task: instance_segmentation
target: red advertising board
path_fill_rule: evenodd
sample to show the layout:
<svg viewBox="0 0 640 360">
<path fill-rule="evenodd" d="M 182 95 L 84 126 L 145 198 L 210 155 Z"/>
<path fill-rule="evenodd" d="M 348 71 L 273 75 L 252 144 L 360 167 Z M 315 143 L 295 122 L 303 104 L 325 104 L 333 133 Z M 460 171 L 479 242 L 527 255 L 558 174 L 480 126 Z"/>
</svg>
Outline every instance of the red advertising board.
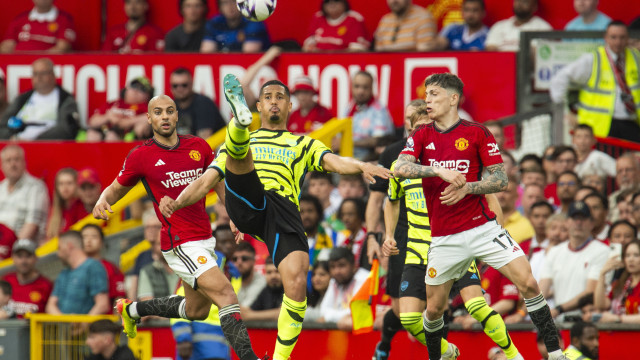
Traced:
<svg viewBox="0 0 640 360">
<path fill-rule="evenodd" d="M 290 85 L 295 77 L 302 74 L 310 76 L 319 87 L 319 102 L 340 114 L 350 101 L 350 79 L 358 70 L 368 70 L 375 77 L 374 92 L 381 102 L 387 104 L 397 126 L 402 124 L 403 108 L 410 100 L 423 95 L 422 83 L 427 75 L 437 72 L 449 71 L 459 75 L 465 84 L 465 101 L 462 106 L 478 122 L 510 115 L 515 112 L 515 71 L 516 55 L 512 53 L 458 52 L 425 54 L 405 53 L 315 54 L 286 53 L 281 56 L 269 66 L 263 67 L 250 88 L 257 93 L 263 80 L 277 78 Z M 170 94 L 168 81 L 171 71 L 178 67 L 183 66 L 194 72 L 194 90 L 204 94 L 220 104 L 224 115 L 229 115 L 229 106 L 221 100 L 222 80 L 227 72 L 242 76 L 248 66 L 258 59 L 259 55 L 239 54 L 214 54 L 102 55 L 81 54 L 50 56 L 56 65 L 55 71 L 61 85 L 76 96 L 79 106 L 81 118 L 85 121 L 95 109 L 105 102 L 117 99 L 121 90 L 127 82 L 143 74 L 150 78 L 158 94 L 165 93 Z M 9 101 L 30 87 L 31 63 L 39 57 L 35 55 L 3 55 L 0 64 L 0 71 L 6 74 Z"/>
</svg>

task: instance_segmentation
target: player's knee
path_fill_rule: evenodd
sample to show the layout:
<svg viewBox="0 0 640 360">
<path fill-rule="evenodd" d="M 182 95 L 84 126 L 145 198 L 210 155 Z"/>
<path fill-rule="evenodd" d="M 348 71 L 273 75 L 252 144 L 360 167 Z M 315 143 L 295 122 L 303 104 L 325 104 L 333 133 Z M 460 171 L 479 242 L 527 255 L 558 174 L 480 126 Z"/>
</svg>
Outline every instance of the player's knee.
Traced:
<svg viewBox="0 0 640 360">
<path fill-rule="evenodd" d="M 205 320 L 208 316 L 210 308 L 211 307 L 186 307 L 186 312 L 188 319 L 192 321 L 197 320 Z"/>
<path fill-rule="evenodd" d="M 522 283 L 518 285 L 519 290 L 523 295 L 526 298 L 530 298 L 539 294 L 540 290 L 537 282 L 533 276 L 528 276 Z"/>
<path fill-rule="evenodd" d="M 434 302 L 431 304 L 428 303 L 426 311 L 428 319 L 430 320 L 434 320 L 439 318 L 440 317 L 444 314 L 446 304 L 442 305 Z"/>
</svg>

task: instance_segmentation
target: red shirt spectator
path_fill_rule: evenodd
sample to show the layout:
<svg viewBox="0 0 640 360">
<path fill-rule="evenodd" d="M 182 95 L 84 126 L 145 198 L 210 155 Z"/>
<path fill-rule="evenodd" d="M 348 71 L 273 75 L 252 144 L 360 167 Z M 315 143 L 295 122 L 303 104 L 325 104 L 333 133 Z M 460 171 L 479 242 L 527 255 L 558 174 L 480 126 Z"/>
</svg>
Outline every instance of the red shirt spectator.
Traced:
<svg viewBox="0 0 640 360">
<path fill-rule="evenodd" d="M 481 286 L 486 291 L 485 295 L 488 305 L 493 306 L 500 301 L 504 300 L 513 301 L 513 308 L 505 314 L 510 314 L 516 311 L 517 309 L 516 305 L 519 298 L 519 293 L 517 287 L 498 271 L 489 266 L 485 265 L 480 267 L 481 275 Z"/>
<path fill-rule="evenodd" d="M 312 19 L 309 29 L 309 36 L 305 40 L 303 46 L 303 51 L 322 51 L 349 50 L 364 51 L 368 49 L 370 45 L 364 23 L 364 18 L 360 13 L 349 10 L 345 7 L 345 11 L 334 17 L 332 12 L 328 11 L 318 11 Z M 341 6 L 342 1 L 323 2 L 323 7 Z"/>
<path fill-rule="evenodd" d="M 161 29 L 151 24 L 146 23 L 132 32 L 128 31 L 126 24 L 122 24 L 111 28 L 107 33 L 105 41 L 102 47 L 102 51 L 116 51 L 120 53 L 130 53 L 150 51 L 164 51 L 164 35 Z"/>
<path fill-rule="evenodd" d="M 10 257 L 12 248 L 17 238 L 14 232 L 8 227 L 3 224 L 0 224 L 0 261 Z"/>
<path fill-rule="evenodd" d="M 319 129 L 325 123 L 333 117 L 332 111 L 318 104 L 314 98 L 318 93 L 313 84 L 312 80 L 306 76 L 301 76 L 295 79 L 294 85 L 292 91 L 298 102 L 299 108 L 290 114 L 289 120 L 287 126 L 289 131 L 295 134 L 304 135 L 312 131 Z"/>
<path fill-rule="evenodd" d="M 112 263 L 104 259 L 100 259 L 100 261 L 103 265 L 107 274 L 108 283 L 109 287 L 109 297 L 112 304 L 114 304 L 117 299 L 126 297 L 125 293 L 124 276 L 118 267 Z"/>
<path fill-rule="evenodd" d="M 19 14 L 9 25 L 2 42 L 0 45 L 0 51 L 5 53 L 16 51 L 43 51 L 53 49 L 63 51 L 70 50 L 76 39 L 76 34 L 71 15 L 53 6 L 51 4 L 49 9 L 44 8 L 40 9 L 35 8 L 30 11 Z"/>
</svg>

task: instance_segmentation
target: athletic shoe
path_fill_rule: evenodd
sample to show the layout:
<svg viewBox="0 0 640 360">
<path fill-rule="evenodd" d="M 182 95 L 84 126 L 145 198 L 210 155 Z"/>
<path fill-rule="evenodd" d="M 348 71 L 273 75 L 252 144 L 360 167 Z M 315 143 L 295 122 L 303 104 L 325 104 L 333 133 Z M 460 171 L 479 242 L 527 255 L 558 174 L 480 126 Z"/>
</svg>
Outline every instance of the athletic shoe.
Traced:
<svg viewBox="0 0 640 360">
<path fill-rule="evenodd" d="M 456 345 L 450 342 L 446 352 L 441 355 L 441 359 L 444 360 L 455 360 L 460 356 L 460 352 Z"/>
<path fill-rule="evenodd" d="M 247 105 L 240 82 L 236 76 L 231 74 L 227 74 L 224 79 L 224 94 L 227 101 L 230 104 L 236 126 L 246 128 L 251 124 L 253 119 L 252 114 Z"/>
<path fill-rule="evenodd" d="M 129 338 L 135 338 L 137 334 L 137 330 L 136 325 L 137 321 L 129 316 L 127 309 L 133 301 L 126 299 L 118 299 L 115 307 L 117 311 L 120 315 L 122 319 L 122 324 L 124 328 L 124 333 L 126 333 Z"/>
<path fill-rule="evenodd" d="M 374 354 L 372 358 L 372 360 L 387 360 L 389 356 L 388 352 L 383 351 L 379 350 L 380 341 L 376 346 Z"/>
</svg>

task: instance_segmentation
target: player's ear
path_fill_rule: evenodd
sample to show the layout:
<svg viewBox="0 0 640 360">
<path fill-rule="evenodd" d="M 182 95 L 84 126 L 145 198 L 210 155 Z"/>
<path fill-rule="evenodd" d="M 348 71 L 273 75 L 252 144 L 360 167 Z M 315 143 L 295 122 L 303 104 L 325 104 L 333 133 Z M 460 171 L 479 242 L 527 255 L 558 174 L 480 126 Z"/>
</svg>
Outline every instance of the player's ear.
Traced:
<svg viewBox="0 0 640 360">
<path fill-rule="evenodd" d="M 259 114 L 262 110 L 262 107 L 261 98 L 258 98 L 256 103 L 256 107 L 258 111 Z"/>
<path fill-rule="evenodd" d="M 150 123 L 150 126 L 152 122 L 151 121 L 151 116 L 149 112 L 146 113 L 147 117 L 147 121 L 149 125 Z"/>
</svg>

